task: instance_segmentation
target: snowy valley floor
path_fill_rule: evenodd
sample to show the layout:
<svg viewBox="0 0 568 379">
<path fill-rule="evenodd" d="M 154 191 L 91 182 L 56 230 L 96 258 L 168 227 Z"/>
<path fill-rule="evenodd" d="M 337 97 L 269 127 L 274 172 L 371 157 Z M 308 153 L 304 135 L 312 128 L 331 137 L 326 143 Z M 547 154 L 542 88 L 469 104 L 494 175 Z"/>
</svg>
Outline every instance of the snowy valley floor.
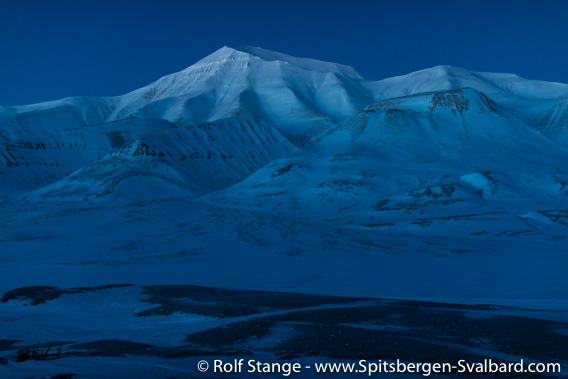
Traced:
<svg viewBox="0 0 568 379">
<path fill-rule="evenodd" d="M 246 374 L 198 373 L 197 361 L 239 357 L 269 361 L 297 361 L 307 365 L 314 362 L 395 359 L 418 362 L 480 361 L 490 358 L 514 363 L 522 358 L 538 362 L 561 362 L 565 372 L 568 358 L 568 306 L 566 300 L 566 231 L 564 226 L 543 229 L 506 212 L 484 212 L 446 217 L 423 216 L 372 225 L 356 218 L 316 221 L 312 219 L 221 207 L 178 198 L 116 206 L 94 205 L 62 205 L 4 201 L 0 215 L 0 356 L 8 361 L 0 366 L 0 378 L 49 377 L 68 373 L 79 377 L 166 378 L 246 377 Z M 63 345 L 62 360 L 14 362 L 18 347 L 33 345 Z M 297 377 L 326 377 L 304 370 Z M 254 377 L 279 377 L 259 374 Z"/>
</svg>

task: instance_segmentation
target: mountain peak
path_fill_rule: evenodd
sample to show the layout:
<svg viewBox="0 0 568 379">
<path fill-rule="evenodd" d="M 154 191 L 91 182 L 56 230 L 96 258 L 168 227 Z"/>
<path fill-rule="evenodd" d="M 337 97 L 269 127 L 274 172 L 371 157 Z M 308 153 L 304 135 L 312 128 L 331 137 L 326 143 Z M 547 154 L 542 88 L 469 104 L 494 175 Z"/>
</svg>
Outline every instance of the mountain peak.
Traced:
<svg viewBox="0 0 568 379">
<path fill-rule="evenodd" d="M 449 80 L 457 78 L 461 78 L 474 76 L 475 72 L 465 69 L 448 65 L 438 65 L 436 66 L 420 70 L 403 75 L 395 77 L 393 78 L 402 78 L 415 77 L 420 78 L 421 81 L 434 80 Z M 393 79 L 389 78 L 385 80 Z"/>
<path fill-rule="evenodd" d="M 247 56 L 244 53 L 233 48 L 226 46 L 224 46 L 210 54 L 184 70 L 188 70 L 194 68 L 198 66 L 208 65 L 210 64 L 221 63 L 225 61 L 237 58 L 244 58 Z"/>
<path fill-rule="evenodd" d="M 349 78 L 362 79 L 362 76 L 353 68 L 349 66 L 307 58 L 300 58 L 285 54 L 252 46 L 246 45 L 235 48 L 224 46 L 186 69 L 186 70 L 204 65 L 217 64 L 225 62 L 229 60 L 248 59 L 252 60 L 257 59 L 267 62 L 280 62 L 301 69 L 309 71 L 325 72 L 331 72 L 339 74 Z"/>
</svg>

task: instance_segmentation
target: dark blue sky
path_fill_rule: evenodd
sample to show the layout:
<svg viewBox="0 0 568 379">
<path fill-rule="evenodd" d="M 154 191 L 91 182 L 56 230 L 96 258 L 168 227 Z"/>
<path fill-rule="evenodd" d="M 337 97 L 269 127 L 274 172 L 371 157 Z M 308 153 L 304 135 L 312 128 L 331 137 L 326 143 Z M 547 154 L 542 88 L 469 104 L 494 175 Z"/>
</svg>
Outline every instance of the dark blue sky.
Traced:
<svg viewBox="0 0 568 379">
<path fill-rule="evenodd" d="M 58 1 L 0 0 L 0 104 L 10 105 L 31 103 L 79 95 L 118 95 L 143 86 L 162 76 L 182 69 L 223 46 L 253 45 L 297 56 L 308 57 L 351 65 L 368 79 L 380 79 L 442 64 L 447 64 L 479 71 L 510 72 L 532 79 L 568 82 L 568 1 L 424 1 L 340 1 L 336 0 L 318 1 L 168 1 Z"/>
</svg>

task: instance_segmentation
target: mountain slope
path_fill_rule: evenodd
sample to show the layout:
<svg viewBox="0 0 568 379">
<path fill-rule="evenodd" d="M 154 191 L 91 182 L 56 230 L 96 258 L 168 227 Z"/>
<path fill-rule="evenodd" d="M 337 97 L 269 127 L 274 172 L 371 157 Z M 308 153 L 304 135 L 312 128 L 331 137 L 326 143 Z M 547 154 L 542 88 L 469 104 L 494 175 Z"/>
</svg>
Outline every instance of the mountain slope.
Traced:
<svg viewBox="0 0 568 379">
<path fill-rule="evenodd" d="M 114 99 L 91 97 L 76 97 L 63 99 L 44 103 L 22 106 L 0 106 L 0 142 L 12 141 L 32 137 L 52 134 L 108 121 L 114 106 Z"/>
<path fill-rule="evenodd" d="M 551 100 L 535 101 L 531 104 L 519 108 L 517 112 L 522 119 L 528 124 L 533 126 L 538 130 L 551 139 L 565 146 L 568 146 L 568 95 L 557 99 Z"/>
<path fill-rule="evenodd" d="M 507 100 L 517 101 L 524 99 L 553 99 L 568 94 L 568 84 L 528 80 L 513 74 L 476 72 L 446 65 L 441 65 L 435 67 L 411 73 L 406 75 L 389 78 L 375 82 L 370 82 L 366 85 L 373 91 L 374 99 L 379 100 L 395 97 L 400 97 L 420 93 L 471 87 L 486 94 L 499 103 L 507 103 Z"/>
<path fill-rule="evenodd" d="M 273 160 L 288 155 L 295 147 L 273 127 L 260 118 L 251 116 L 240 116 L 187 127 L 178 127 L 152 133 L 130 141 L 127 145 L 114 151 L 97 161 L 81 168 L 63 180 L 52 184 L 35 192 L 31 197 L 45 199 L 86 200 L 104 198 L 108 200 L 123 201 L 145 200 L 178 195 L 193 197 L 224 188 L 245 178 L 261 167 Z"/>
<path fill-rule="evenodd" d="M 542 208 L 544 203 L 555 208 L 558 203 L 568 204 L 568 172 L 562 165 L 568 150 L 554 143 L 532 128 L 518 120 L 484 94 L 474 89 L 461 89 L 401 97 L 373 104 L 350 119 L 338 125 L 311 145 L 286 158 L 274 162 L 242 182 L 222 191 L 206 196 L 202 200 L 254 209 L 279 210 L 300 210 L 301 214 L 319 219 L 358 215 L 374 221 L 405 217 L 440 216 L 464 213 L 476 213 L 483 209 L 493 210 L 497 208 L 532 209 Z"/>
<path fill-rule="evenodd" d="M 124 120 L 75 129 L 41 136 L 24 138 L 18 140 L 0 143 L 0 172 L 3 179 L 0 183 L 0 194 L 6 194 L 32 190 L 49 184 L 62 179 L 81 167 L 99 159 L 115 150 L 124 146 L 129 140 L 137 138 L 147 133 L 160 131 L 169 129 L 176 126 L 164 120 L 129 118 Z"/>
</svg>

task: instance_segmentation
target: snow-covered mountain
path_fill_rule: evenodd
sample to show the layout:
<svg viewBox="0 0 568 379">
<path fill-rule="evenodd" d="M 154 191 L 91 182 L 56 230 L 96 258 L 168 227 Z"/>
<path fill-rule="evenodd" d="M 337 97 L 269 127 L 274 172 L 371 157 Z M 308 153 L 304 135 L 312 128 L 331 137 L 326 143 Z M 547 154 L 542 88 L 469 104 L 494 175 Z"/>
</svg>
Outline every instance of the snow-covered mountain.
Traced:
<svg viewBox="0 0 568 379">
<path fill-rule="evenodd" d="M 273 162 L 244 181 L 226 189 L 206 196 L 203 200 L 253 209 L 292 210 L 314 219 L 349 219 L 352 225 L 377 225 L 411 217 L 450 217 L 456 214 L 475 214 L 484 208 L 487 213 L 500 209 L 521 213 L 544 208 L 553 210 L 568 204 L 568 172 L 563 165 L 568 149 L 552 141 L 530 126 L 519 120 L 484 94 L 472 88 L 455 90 L 432 92 L 385 100 L 371 105 L 348 120 L 340 123 L 313 143 L 287 157 Z M 563 215 L 561 223 L 568 222 Z"/>
<path fill-rule="evenodd" d="M 402 76 L 376 81 L 365 80 L 351 67 L 309 59 L 298 58 L 253 47 L 232 48 L 224 47 L 180 72 L 162 77 L 152 84 L 124 95 L 111 98 L 71 98 L 28 106 L 0 107 L 0 163 L 3 167 L 0 194 L 21 193 L 50 185 L 50 192 L 59 180 L 66 189 L 77 178 L 84 178 L 87 172 L 99 177 L 126 151 L 123 145 L 131 146 L 148 133 L 165 132 L 171 129 L 190 130 L 200 124 L 225 120 L 220 125 L 242 125 L 241 119 L 254 118 L 269 131 L 267 138 L 285 139 L 298 146 L 306 146 L 321 139 L 363 109 L 399 109 L 405 103 L 405 114 L 412 113 L 416 94 L 470 88 L 486 99 L 489 109 L 499 109 L 503 123 L 523 123 L 542 133 L 530 138 L 532 142 L 546 137 L 566 146 L 568 139 L 566 102 L 568 85 L 526 80 L 515 75 L 481 73 L 445 66 L 440 66 Z M 204 185 L 202 190 L 188 191 L 196 196 L 235 183 L 270 161 L 264 157 L 258 160 L 253 152 L 243 151 L 243 173 L 220 180 L 213 171 L 206 181 L 220 183 L 216 185 Z M 223 139 L 217 138 L 206 152 L 190 144 L 185 146 L 188 156 L 226 150 Z M 180 182 L 180 174 L 158 175 L 168 185 L 181 186 L 191 176 L 186 172 Z M 232 130 L 233 138 L 251 140 L 250 131 L 245 127 L 240 134 Z M 509 133 L 496 126 L 490 131 L 493 135 Z M 169 138 L 172 153 L 180 142 Z M 460 135 L 447 136 L 448 145 Z M 287 147 L 272 157 L 279 157 L 291 148 Z M 109 189 L 100 183 L 91 188 Z M 441 140 L 433 137 L 433 144 L 442 144 Z M 233 173 L 236 167 L 223 167 Z M 419 105 L 415 112 L 424 111 Z M 94 174 L 95 166 L 101 172 Z"/>
<path fill-rule="evenodd" d="M 0 329 L 0 353 L 30 345 L 39 347 L 63 344 L 65 360 L 16 363 L 0 356 L 0 377 L 52 377 L 79 374 L 115 377 L 169 377 L 181 374 L 197 378 L 196 360 L 236 354 L 262 359 L 289 360 L 368 359 L 369 350 L 377 357 L 426 362 L 444 355 L 445 359 L 566 362 L 568 196 L 568 85 L 527 80 L 511 74 L 479 73 L 443 65 L 398 77 L 375 81 L 362 78 L 353 68 L 249 47 L 223 48 L 189 67 L 125 95 L 108 98 L 70 98 L 41 104 L 0 108 L 0 311 L 7 326 Z"/>
</svg>

